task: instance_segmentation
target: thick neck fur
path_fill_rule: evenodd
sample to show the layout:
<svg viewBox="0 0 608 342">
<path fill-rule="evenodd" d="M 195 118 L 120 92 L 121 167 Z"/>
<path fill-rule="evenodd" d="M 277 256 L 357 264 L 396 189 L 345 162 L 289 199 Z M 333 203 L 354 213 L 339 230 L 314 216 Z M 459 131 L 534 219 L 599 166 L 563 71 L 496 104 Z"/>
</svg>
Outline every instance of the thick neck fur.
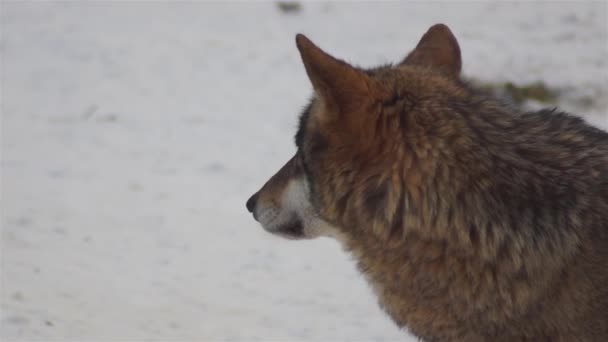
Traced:
<svg viewBox="0 0 608 342">
<path fill-rule="evenodd" d="M 564 304 L 575 304 L 577 294 L 561 290 L 582 275 L 565 271 L 595 248 L 593 240 L 608 241 L 605 214 L 608 209 L 608 134 L 582 124 L 578 119 L 554 112 L 518 113 L 463 88 L 456 93 L 431 95 L 428 99 L 414 94 L 397 93 L 392 102 L 381 104 L 369 123 L 372 144 L 356 153 L 363 160 L 349 159 L 350 165 L 321 181 L 328 192 L 317 194 L 325 215 L 344 227 L 347 247 L 357 259 L 359 266 L 379 296 L 381 305 L 400 326 L 406 326 L 426 340 L 517 340 L 545 338 L 556 340 L 570 333 L 567 327 L 552 326 L 557 316 L 577 323 L 589 313 L 574 309 L 570 312 L 561 310 Z M 585 291 L 593 282 L 576 281 L 576 291 Z M 591 273 L 599 263 L 580 266 Z M 542 310 L 544 317 L 534 316 Z"/>
</svg>

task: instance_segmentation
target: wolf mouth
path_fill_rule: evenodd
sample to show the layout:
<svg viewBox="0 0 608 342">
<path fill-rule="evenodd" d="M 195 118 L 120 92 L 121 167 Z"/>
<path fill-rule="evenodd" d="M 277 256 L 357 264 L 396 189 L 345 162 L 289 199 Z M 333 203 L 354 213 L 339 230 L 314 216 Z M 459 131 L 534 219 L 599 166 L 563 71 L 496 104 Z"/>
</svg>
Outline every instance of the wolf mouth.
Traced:
<svg viewBox="0 0 608 342">
<path fill-rule="evenodd" d="M 274 234 L 277 234 L 283 237 L 294 239 L 303 238 L 304 236 L 303 224 L 298 219 L 297 221 L 279 226 L 278 228 L 271 231 L 270 232 Z"/>
<path fill-rule="evenodd" d="M 305 238 L 304 229 L 302 222 L 296 218 L 286 222 L 278 225 L 274 225 L 270 227 L 263 226 L 266 231 L 272 234 L 277 235 L 284 238 L 291 239 L 301 239 Z"/>
<path fill-rule="evenodd" d="M 258 221 L 267 232 L 290 239 L 294 239 L 305 238 L 303 222 L 295 215 L 291 215 L 290 219 L 287 220 L 281 219 L 281 215 L 274 209 L 264 211 L 258 215 L 254 214 L 254 218 Z"/>
</svg>

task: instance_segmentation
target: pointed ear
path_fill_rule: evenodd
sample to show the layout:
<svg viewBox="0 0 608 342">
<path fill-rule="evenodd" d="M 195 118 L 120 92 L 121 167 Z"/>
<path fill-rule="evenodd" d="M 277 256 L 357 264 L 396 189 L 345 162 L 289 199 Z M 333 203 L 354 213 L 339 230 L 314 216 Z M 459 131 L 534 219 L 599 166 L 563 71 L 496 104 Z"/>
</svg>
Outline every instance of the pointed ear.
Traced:
<svg viewBox="0 0 608 342">
<path fill-rule="evenodd" d="M 370 95 L 370 86 L 371 82 L 369 78 L 366 74 L 343 61 L 336 59 L 323 51 L 302 34 L 296 35 L 296 44 L 299 50 L 304 65 L 309 78 L 318 97 L 331 111 L 340 112 L 347 112 L 356 108 L 362 104 Z"/>
<path fill-rule="evenodd" d="M 447 26 L 443 24 L 436 24 L 430 28 L 422 37 L 415 49 L 407 56 L 401 64 L 422 65 L 439 69 L 449 75 L 458 77 L 460 73 L 462 64 L 460 49 L 457 41 L 455 37 Z"/>
</svg>

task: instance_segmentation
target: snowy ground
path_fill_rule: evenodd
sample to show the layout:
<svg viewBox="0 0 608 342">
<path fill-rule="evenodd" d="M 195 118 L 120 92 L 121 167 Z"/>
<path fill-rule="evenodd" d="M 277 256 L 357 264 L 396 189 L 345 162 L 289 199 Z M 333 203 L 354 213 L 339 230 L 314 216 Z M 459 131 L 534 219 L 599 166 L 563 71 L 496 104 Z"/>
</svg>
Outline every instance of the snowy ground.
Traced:
<svg viewBox="0 0 608 342">
<path fill-rule="evenodd" d="M 1 248 L 1 340 L 177 340 L 181 341 L 260 340 L 317 341 L 338 340 L 406 340 L 406 333 L 398 330 L 378 308 L 374 297 L 350 259 L 333 240 L 324 239 L 302 242 L 285 241 L 265 234 L 245 210 L 244 201 L 295 151 L 292 142 L 297 113 L 310 94 L 310 87 L 294 43 L 294 33 L 303 32 L 329 52 L 363 66 L 400 60 L 432 23 L 447 22 L 461 42 L 465 74 L 485 80 L 525 82 L 540 80 L 569 91 L 573 98 L 590 96 L 592 103 L 581 107 L 576 100 L 563 102 L 566 108 L 583 113 L 593 122 L 607 128 L 608 51 L 607 2 L 511 3 L 305 3 L 300 13 L 282 14 L 274 3 L 149 2 L 23 3 L 1 2 Z"/>
</svg>

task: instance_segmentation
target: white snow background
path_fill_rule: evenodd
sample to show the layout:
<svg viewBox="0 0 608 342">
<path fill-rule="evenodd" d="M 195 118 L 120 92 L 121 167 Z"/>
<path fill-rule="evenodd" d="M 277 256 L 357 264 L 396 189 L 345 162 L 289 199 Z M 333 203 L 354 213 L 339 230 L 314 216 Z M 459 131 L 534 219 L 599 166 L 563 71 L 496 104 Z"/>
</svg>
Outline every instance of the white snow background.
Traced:
<svg viewBox="0 0 608 342">
<path fill-rule="evenodd" d="M 489 81 L 530 82 L 540 80 L 568 92 L 562 107 L 586 116 L 593 123 L 607 128 L 608 38 L 606 2 L 467 3 L 406 2 L 304 3 L 298 13 L 283 13 L 274 2 L 0 2 L 1 48 L 1 329 L 0 340 L 114 341 L 143 340 L 200 341 L 364 341 L 415 340 L 397 328 L 382 311 L 351 259 L 333 240 L 289 241 L 266 234 L 245 209 L 245 200 L 295 152 L 293 138 L 299 113 L 312 92 L 293 39 L 301 31 L 332 55 L 365 67 L 401 60 L 432 23 L 447 23 L 460 41 L 465 75 Z M 593 105 L 577 106 L 579 96 L 593 98 Z"/>
</svg>

